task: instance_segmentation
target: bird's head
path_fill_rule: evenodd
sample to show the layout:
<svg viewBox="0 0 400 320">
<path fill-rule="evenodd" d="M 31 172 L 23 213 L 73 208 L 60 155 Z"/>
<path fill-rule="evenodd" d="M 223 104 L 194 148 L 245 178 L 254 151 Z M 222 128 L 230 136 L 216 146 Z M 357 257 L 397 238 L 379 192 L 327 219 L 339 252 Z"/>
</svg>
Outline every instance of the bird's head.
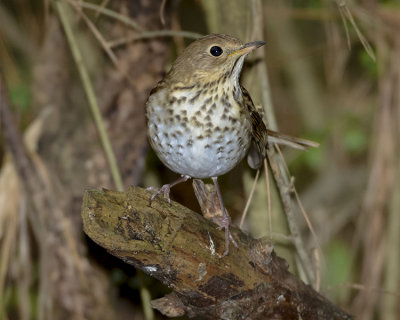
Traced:
<svg viewBox="0 0 400 320">
<path fill-rule="evenodd" d="M 262 40 L 248 43 L 244 43 L 236 38 L 227 35 L 219 34 L 212 34 L 203 37 L 191 43 L 182 53 L 177 59 L 173 65 L 167 77 L 171 80 L 182 82 L 189 84 L 194 82 L 203 81 L 210 81 L 217 80 L 224 76 L 227 80 L 238 81 L 245 57 L 247 54 L 265 44 Z"/>
</svg>

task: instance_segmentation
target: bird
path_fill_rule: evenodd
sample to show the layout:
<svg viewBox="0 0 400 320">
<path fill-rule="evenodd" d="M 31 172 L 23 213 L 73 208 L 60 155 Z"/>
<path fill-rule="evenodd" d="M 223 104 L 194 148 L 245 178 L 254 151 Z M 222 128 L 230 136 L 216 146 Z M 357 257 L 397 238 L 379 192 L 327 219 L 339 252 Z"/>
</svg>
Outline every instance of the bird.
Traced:
<svg viewBox="0 0 400 320">
<path fill-rule="evenodd" d="M 218 183 L 218 177 L 230 171 L 248 154 L 248 164 L 255 169 L 259 168 L 270 144 L 281 143 L 301 150 L 318 144 L 308 140 L 289 136 L 267 129 L 261 112 L 257 110 L 248 92 L 240 83 L 240 76 L 245 58 L 252 51 L 265 45 L 265 41 L 256 41 L 245 43 L 231 36 L 223 34 L 210 34 L 196 40 L 189 45 L 174 62 L 170 70 L 165 76 L 151 91 L 146 104 L 147 132 L 151 147 L 164 165 L 181 176 L 178 180 L 164 185 L 150 197 L 150 204 L 158 195 L 163 194 L 167 201 L 171 203 L 169 194 L 172 187 L 191 178 L 200 179 L 211 178 L 215 186 L 223 216 L 220 226 L 225 232 L 225 250 L 223 256 L 228 255 L 230 240 L 236 247 L 238 246 L 230 231 L 230 218 L 224 205 L 221 190 Z"/>
</svg>

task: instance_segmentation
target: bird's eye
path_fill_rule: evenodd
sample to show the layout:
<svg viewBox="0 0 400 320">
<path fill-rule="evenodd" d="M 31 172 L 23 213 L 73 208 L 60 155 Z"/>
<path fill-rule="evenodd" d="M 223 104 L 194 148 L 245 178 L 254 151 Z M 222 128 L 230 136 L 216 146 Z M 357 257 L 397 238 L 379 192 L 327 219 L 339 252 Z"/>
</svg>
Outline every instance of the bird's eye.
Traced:
<svg viewBox="0 0 400 320">
<path fill-rule="evenodd" d="M 212 48 L 211 46 L 210 53 L 214 56 L 220 56 L 223 52 L 222 48 L 218 46 L 213 46 Z"/>
</svg>

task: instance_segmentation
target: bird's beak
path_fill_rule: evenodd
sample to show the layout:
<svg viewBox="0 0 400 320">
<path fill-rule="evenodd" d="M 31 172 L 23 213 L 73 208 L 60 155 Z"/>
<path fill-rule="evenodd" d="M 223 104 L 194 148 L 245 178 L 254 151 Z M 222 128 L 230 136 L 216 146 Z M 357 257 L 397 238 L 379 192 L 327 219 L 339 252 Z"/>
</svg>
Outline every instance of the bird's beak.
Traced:
<svg viewBox="0 0 400 320">
<path fill-rule="evenodd" d="M 240 55 L 246 54 L 266 44 L 266 42 L 262 41 L 253 41 L 255 42 L 250 42 L 245 44 L 237 50 L 229 54 L 229 56 L 238 55 L 242 56 Z"/>
</svg>

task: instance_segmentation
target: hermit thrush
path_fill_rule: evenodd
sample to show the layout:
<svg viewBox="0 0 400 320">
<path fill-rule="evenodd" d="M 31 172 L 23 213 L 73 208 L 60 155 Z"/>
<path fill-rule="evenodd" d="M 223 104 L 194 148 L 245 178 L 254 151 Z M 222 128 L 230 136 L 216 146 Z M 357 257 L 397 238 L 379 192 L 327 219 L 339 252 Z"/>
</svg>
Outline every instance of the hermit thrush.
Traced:
<svg viewBox="0 0 400 320">
<path fill-rule="evenodd" d="M 227 35 L 213 34 L 201 38 L 189 45 L 177 59 L 168 73 L 151 92 L 146 107 L 149 140 L 152 147 L 162 162 L 174 172 L 181 174 L 181 178 L 170 184 L 165 185 L 151 197 L 151 201 L 162 192 L 170 203 L 169 193 L 171 187 L 190 178 L 212 178 L 216 188 L 224 218 L 221 226 L 225 229 L 225 256 L 229 251 L 229 239 L 237 246 L 229 230 L 230 220 L 223 203 L 217 177 L 226 173 L 236 166 L 244 157 L 253 145 L 256 157 L 249 160 L 251 167 L 256 168 L 260 166 L 261 160 L 265 156 L 268 143 L 281 143 L 302 149 L 315 145 L 307 140 L 285 136 L 267 129 L 260 114 L 256 109 L 249 94 L 238 82 L 245 57 L 253 50 L 264 45 L 264 41 L 257 41 L 244 44 L 239 40 Z"/>
</svg>

